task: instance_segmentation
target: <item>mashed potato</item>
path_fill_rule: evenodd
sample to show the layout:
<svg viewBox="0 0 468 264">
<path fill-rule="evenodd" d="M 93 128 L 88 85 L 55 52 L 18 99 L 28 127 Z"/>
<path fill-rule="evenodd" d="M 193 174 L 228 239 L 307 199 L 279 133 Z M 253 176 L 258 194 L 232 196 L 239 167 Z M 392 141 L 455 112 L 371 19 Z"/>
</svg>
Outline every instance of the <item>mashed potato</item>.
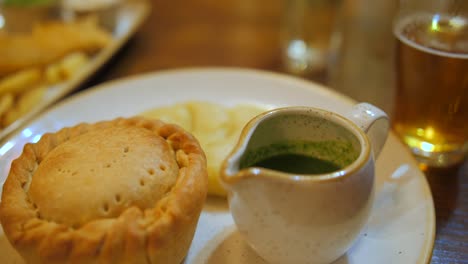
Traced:
<svg viewBox="0 0 468 264">
<path fill-rule="evenodd" d="M 209 182 L 208 191 L 209 194 L 220 196 L 225 196 L 226 192 L 219 182 L 219 173 L 221 164 L 237 142 L 241 132 L 246 123 L 255 116 L 267 110 L 267 107 L 250 104 L 239 104 L 232 107 L 228 107 L 213 103 L 197 101 L 191 101 L 153 109 L 140 114 L 146 117 L 154 118 L 158 118 L 164 121 L 177 124 L 189 131 L 198 139 L 207 156 Z"/>
</svg>

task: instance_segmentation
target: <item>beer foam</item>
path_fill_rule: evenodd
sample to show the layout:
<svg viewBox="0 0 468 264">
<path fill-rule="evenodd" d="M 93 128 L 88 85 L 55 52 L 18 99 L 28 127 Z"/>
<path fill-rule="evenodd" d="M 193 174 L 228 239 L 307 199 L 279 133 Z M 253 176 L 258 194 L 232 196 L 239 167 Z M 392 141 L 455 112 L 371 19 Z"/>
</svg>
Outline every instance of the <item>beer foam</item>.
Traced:
<svg viewBox="0 0 468 264">
<path fill-rule="evenodd" d="M 400 19 L 395 23 L 394 30 L 395 37 L 409 46 L 421 51 L 439 56 L 461 59 L 468 59 L 468 42 L 462 40 L 454 46 L 462 52 L 451 52 L 447 50 L 453 49 L 453 47 L 447 43 L 440 41 L 436 38 L 426 36 L 422 41 L 418 41 L 412 38 L 418 34 L 418 37 L 421 37 L 421 30 L 424 25 L 430 26 L 434 21 L 450 21 L 449 24 L 454 24 L 451 22 L 456 21 L 457 26 L 462 27 L 461 32 L 466 31 L 463 27 L 468 27 L 468 21 L 460 17 L 441 16 L 432 14 L 417 14 Z M 425 43 L 424 46 L 421 42 Z"/>
</svg>

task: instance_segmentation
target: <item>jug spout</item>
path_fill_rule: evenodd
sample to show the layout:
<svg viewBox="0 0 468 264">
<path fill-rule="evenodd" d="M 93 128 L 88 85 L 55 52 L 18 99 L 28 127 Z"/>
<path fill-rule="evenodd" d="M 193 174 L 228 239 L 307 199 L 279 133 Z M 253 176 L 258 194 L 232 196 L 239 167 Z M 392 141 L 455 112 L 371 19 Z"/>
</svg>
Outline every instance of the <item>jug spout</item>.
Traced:
<svg viewBox="0 0 468 264">
<path fill-rule="evenodd" d="M 249 141 L 251 136 L 255 129 L 256 123 L 257 118 L 254 118 L 245 126 L 237 143 L 237 144 L 231 152 L 229 156 L 225 159 L 221 167 L 221 182 L 226 189 L 232 191 L 237 185 L 240 180 L 248 178 L 258 174 L 258 170 L 254 169 L 249 169 L 243 168 L 241 162 L 247 147 Z"/>
</svg>

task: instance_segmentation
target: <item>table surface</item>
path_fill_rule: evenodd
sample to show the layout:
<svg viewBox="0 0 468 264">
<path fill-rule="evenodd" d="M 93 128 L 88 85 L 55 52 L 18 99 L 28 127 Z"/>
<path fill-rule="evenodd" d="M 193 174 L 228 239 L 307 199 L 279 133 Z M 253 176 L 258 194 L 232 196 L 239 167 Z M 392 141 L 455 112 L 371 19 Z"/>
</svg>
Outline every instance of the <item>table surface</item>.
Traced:
<svg viewBox="0 0 468 264">
<path fill-rule="evenodd" d="M 283 4 L 280 0 L 175 0 L 171 1 L 151 0 L 152 11 L 145 23 L 116 56 L 83 86 L 81 90 L 109 80 L 148 72 L 185 67 L 212 66 L 229 66 L 253 68 L 285 73 L 281 54 L 281 32 Z M 372 102 L 391 114 L 393 90 L 392 73 L 392 58 L 393 40 L 391 34 L 391 18 L 395 7 L 392 0 L 369 1 L 365 0 L 344 0 L 341 27 L 346 45 L 342 50 L 337 65 L 326 74 L 313 74 L 300 76 L 327 85 L 358 100 Z M 459 166 L 442 170 L 431 169 L 425 172 L 432 191 L 436 212 L 436 239 L 431 263 L 468 263 L 468 161 Z"/>
</svg>

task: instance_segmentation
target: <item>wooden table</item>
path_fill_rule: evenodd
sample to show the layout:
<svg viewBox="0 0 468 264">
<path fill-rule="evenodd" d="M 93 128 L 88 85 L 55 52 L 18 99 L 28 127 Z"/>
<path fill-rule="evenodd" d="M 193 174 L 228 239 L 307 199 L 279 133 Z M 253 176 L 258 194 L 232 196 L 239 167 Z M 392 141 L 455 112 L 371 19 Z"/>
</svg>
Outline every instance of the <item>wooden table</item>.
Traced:
<svg viewBox="0 0 468 264">
<path fill-rule="evenodd" d="M 210 0 L 176 0 L 170 1 L 152 0 L 152 12 L 142 27 L 123 49 L 95 76 L 82 87 L 84 88 L 114 79 L 147 72 L 185 67 L 208 66 L 235 66 L 285 72 L 281 59 L 281 13 L 284 7 L 280 0 L 226 0 L 222 1 Z M 369 1 L 364 4 L 364 0 L 347 0 L 345 4 L 346 37 L 355 39 L 350 41 L 347 61 L 339 65 L 344 68 L 342 76 L 328 82 L 334 88 L 356 99 L 371 102 L 390 112 L 393 87 L 391 72 L 391 61 L 392 39 L 389 27 L 394 1 L 387 0 Z M 464 165 L 444 170 L 430 170 L 425 173 L 432 190 L 436 211 L 437 227 L 435 246 L 433 252 L 432 263 L 468 263 L 468 161 Z M 326 82 L 325 78 L 315 75 L 314 81 Z"/>
</svg>

